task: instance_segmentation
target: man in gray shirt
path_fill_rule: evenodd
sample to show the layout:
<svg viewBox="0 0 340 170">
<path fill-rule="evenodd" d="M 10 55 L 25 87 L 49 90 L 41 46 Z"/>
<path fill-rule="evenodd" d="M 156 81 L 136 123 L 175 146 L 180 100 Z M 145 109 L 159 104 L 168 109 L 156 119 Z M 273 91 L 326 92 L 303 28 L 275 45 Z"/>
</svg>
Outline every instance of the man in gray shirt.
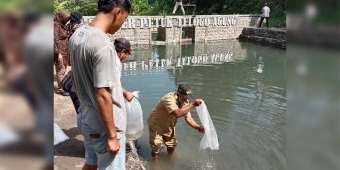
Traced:
<svg viewBox="0 0 340 170">
<path fill-rule="evenodd" d="M 84 25 L 78 28 L 71 37 L 69 43 L 69 49 L 73 74 L 73 78 L 78 96 L 81 104 L 79 109 L 78 120 L 78 127 L 84 136 L 85 154 L 85 164 L 82 170 L 90 170 L 99 168 L 101 170 L 125 169 L 125 139 L 126 117 L 124 102 L 124 96 L 128 99 L 132 100 L 132 95 L 122 88 L 120 80 L 121 70 L 121 63 L 113 45 L 106 33 L 114 34 L 119 29 L 126 19 L 131 9 L 131 4 L 129 0 L 98 0 L 98 13 L 89 25 Z"/>
</svg>

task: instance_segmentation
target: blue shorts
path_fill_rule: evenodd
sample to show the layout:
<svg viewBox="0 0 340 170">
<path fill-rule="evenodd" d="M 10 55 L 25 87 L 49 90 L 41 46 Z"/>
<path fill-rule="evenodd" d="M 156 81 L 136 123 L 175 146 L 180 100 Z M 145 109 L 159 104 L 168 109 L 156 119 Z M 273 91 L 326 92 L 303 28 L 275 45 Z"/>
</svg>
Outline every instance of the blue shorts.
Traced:
<svg viewBox="0 0 340 170">
<path fill-rule="evenodd" d="M 85 156 L 85 162 L 88 164 L 93 165 L 97 165 L 99 170 L 125 170 L 125 147 L 126 140 L 125 135 L 121 135 L 123 136 L 119 139 L 120 147 L 120 148 L 117 154 L 112 156 L 107 150 L 107 136 L 104 132 L 100 133 L 91 131 L 91 128 L 84 124 L 81 124 L 79 120 L 78 123 L 78 127 L 84 136 Z"/>
</svg>

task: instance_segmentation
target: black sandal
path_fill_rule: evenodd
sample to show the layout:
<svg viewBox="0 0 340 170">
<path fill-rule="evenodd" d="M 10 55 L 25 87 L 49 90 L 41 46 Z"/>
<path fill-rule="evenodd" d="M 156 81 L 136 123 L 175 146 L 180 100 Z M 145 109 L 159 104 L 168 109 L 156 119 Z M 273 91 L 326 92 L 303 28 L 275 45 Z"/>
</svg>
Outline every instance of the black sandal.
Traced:
<svg viewBox="0 0 340 170">
<path fill-rule="evenodd" d="M 61 95 L 64 96 L 69 96 L 69 93 L 64 91 L 63 89 L 57 89 L 56 93 Z"/>
</svg>

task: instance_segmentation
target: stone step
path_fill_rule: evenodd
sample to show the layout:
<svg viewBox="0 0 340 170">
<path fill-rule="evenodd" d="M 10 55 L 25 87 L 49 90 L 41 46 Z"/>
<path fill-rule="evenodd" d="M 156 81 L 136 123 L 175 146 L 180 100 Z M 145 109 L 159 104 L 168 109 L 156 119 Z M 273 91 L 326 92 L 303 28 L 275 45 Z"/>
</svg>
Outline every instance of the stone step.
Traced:
<svg viewBox="0 0 340 170">
<path fill-rule="evenodd" d="M 274 39 L 285 40 L 286 38 L 286 30 L 271 28 L 243 28 L 242 33 L 244 35 L 248 35 L 260 37 L 272 38 Z"/>
<path fill-rule="evenodd" d="M 240 40 L 244 40 L 256 42 L 263 44 L 270 45 L 281 48 L 286 49 L 286 39 L 282 39 L 270 38 L 258 36 L 252 35 L 247 35 L 241 34 L 239 37 Z"/>
</svg>

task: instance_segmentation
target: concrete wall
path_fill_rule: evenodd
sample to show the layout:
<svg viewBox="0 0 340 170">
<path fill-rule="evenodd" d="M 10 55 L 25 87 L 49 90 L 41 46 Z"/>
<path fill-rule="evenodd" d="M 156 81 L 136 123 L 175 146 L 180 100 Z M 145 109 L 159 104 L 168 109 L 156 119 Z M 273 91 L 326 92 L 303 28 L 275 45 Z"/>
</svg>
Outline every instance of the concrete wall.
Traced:
<svg viewBox="0 0 340 170">
<path fill-rule="evenodd" d="M 215 40 L 232 39 L 236 39 L 241 33 L 244 27 L 256 27 L 258 24 L 260 19 L 259 15 L 235 15 L 236 19 L 236 24 L 232 26 L 217 26 L 199 27 L 195 27 L 195 42 L 210 41 Z"/>
<path fill-rule="evenodd" d="M 137 28 L 133 29 L 123 28 L 121 29 L 120 29 L 113 35 L 109 35 L 111 40 L 113 40 L 116 38 L 122 37 L 126 38 L 133 44 L 150 44 L 151 42 L 151 28 Z"/>
<path fill-rule="evenodd" d="M 187 15 L 189 16 L 130 16 L 125 22 L 122 27 L 118 32 L 111 36 L 112 39 L 119 37 L 124 37 L 131 41 L 133 45 L 134 44 L 152 44 L 151 33 L 151 29 L 154 28 L 159 30 L 159 39 L 167 43 L 181 42 L 182 37 L 182 30 L 186 30 L 186 28 L 192 27 L 193 37 L 192 37 L 195 42 L 199 42 L 217 40 L 230 39 L 234 39 L 238 38 L 241 33 L 243 28 L 248 27 L 253 27 L 257 25 L 260 19 L 259 15 L 201 15 L 193 16 Z M 93 18 L 93 16 L 85 16 L 84 18 L 85 22 L 90 22 Z"/>
</svg>

